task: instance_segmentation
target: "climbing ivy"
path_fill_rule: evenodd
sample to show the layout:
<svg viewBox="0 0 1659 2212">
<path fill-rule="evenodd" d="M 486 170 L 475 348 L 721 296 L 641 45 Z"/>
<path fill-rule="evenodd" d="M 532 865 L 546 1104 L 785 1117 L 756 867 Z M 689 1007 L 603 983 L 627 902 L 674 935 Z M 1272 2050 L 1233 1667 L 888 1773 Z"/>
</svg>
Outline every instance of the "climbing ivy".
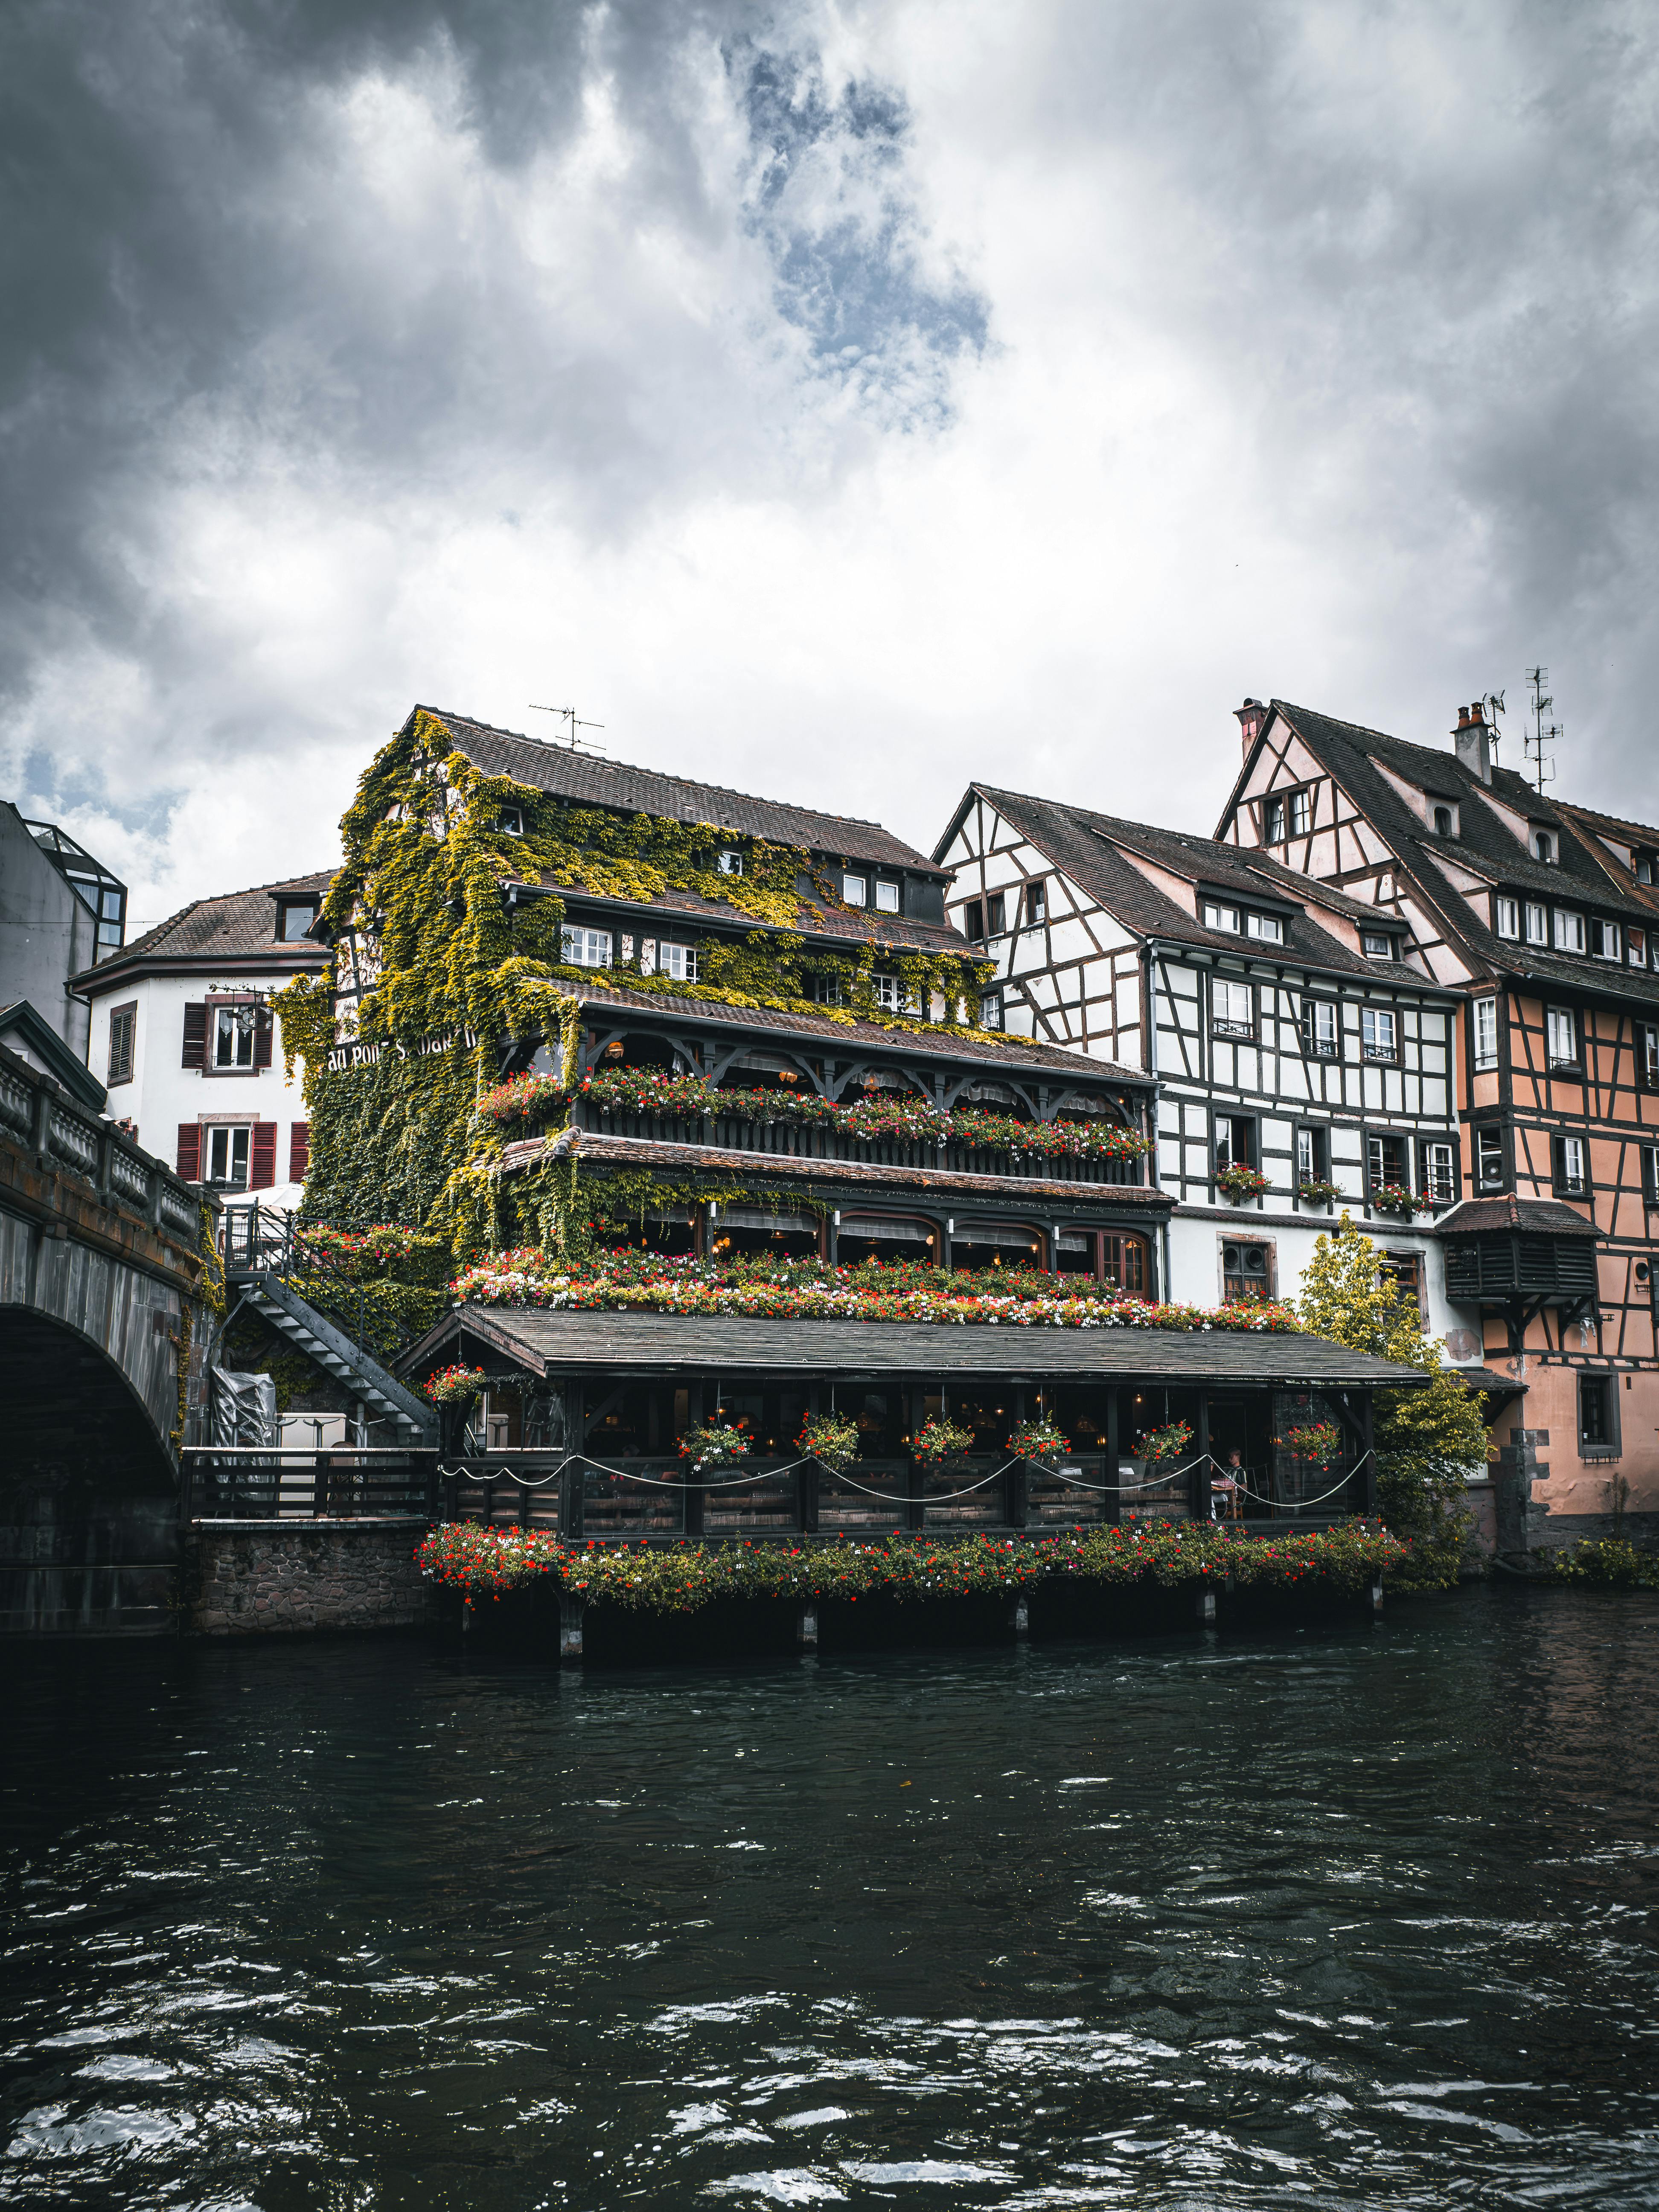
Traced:
<svg viewBox="0 0 1659 2212">
<path fill-rule="evenodd" d="M 562 1067 L 574 1065 L 580 1040 L 582 997 L 599 988 L 657 994 L 1005 1042 L 959 1015 L 975 1008 L 993 971 L 969 955 L 890 950 L 871 937 L 832 951 L 806 944 L 799 928 L 853 913 L 805 848 L 646 815 L 622 817 L 482 770 L 457 749 L 442 720 L 422 710 L 375 756 L 342 823 L 345 856 L 324 911 L 338 950 L 323 978 L 301 978 L 276 996 L 288 1069 L 302 1058 L 311 1146 L 307 1216 L 354 1229 L 392 1219 L 444 1234 L 462 1261 L 519 1232 L 561 1251 L 587 1233 L 574 1158 L 544 1162 L 508 1179 L 501 1175 L 507 1138 L 473 1106 L 496 1079 L 504 1040 L 537 1034 L 559 1044 Z M 600 971 L 562 960 L 563 890 L 651 904 L 670 892 L 691 893 L 750 924 L 739 937 L 702 939 L 695 984 L 642 970 L 638 951 Z M 695 1202 L 727 1194 L 716 1177 L 681 1195 L 653 1179 L 648 1202 Z M 643 1212 L 647 1201 L 611 1184 L 604 1204 Z M 878 1003 L 878 974 L 895 979 L 899 1007 Z M 723 872 L 719 855 L 738 852 L 743 872 Z M 510 809 L 522 835 L 501 826 Z"/>
</svg>

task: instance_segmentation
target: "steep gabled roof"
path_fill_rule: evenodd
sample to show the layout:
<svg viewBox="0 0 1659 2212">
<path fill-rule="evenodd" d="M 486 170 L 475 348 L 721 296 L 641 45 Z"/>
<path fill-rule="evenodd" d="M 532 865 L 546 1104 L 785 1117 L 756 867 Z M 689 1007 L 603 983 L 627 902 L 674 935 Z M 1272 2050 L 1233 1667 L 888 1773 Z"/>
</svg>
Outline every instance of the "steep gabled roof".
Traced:
<svg viewBox="0 0 1659 2212">
<path fill-rule="evenodd" d="M 1251 768 L 1275 716 L 1288 725 L 1385 838 L 1400 869 L 1474 963 L 1494 972 L 1524 973 L 1572 989 L 1659 1004 L 1659 975 L 1571 958 L 1498 939 L 1447 873 L 1448 865 L 1557 902 L 1583 904 L 1646 925 L 1652 909 L 1618 884 L 1569 810 L 1538 793 L 1515 772 L 1494 768 L 1491 787 L 1455 757 L 1274 698 L 1268 720 L 1245 762 L 1220 822 L 1224 828 L 1239 803 Z M 1459 836 L 1439 838 L 1404 800 L 1378 764 L 1406 782 L 1458 802 Z M 1559 866 L 1541 864 L 1521 846 L 1490 803 L 1494 798 L 1523 819 L 1553 830 L 1560 855 Z"/>
<path fill-rule="evenodd" d="M 319 970 L 329 957 L 327 947 L 314 941 L 279 941 L 275 939 L 276 899 L 314 895 L 320 902 L 332 879 L 332 870 L 324 871 L 238 892 L 192 901 L 148 933 L 73 981 L 76 988 L 94 986 L 103 995 L 116 981 L 131 981 L 139 971 L 204 969 L 223 961 L 300 972 Z"/>
<path fill-rule="evenodd" d="M 594 757 L 488 725 L 445 709 L 416 706 L 410 718 L 424 711 L 446 726 L 465 757 L 487 775 L 503 775 L 573 802 L 692 823 L 704 823 L 810 851 L 935 873 L 932 861 L 873 822 L 832 815 Z"/>
<path fill-rule="evenodd" d="M 1216 841 L 1099 814 L 1092 810 L 976 783 L 970 787 L 1067 877 L 1136 934 L 1236 954 L 1244 950 L 1327 973 L 1365 976 L 1421 991 L 1438 988 L 1431 979 L 1401 963 L 1368 959 L 1333 936 L 1305 909 L 1315 906 L 1373 928 L 1389 924 L 1376 909 L 1261 856 Z M 1137 852 L 1155 865 L 1192 883 L 1235 887 L 1239 897 L 1289 908 L 1283 947 L 1267 948 L 1234 934 L 1208 930 L 1125 856 Z"/>
</svg>

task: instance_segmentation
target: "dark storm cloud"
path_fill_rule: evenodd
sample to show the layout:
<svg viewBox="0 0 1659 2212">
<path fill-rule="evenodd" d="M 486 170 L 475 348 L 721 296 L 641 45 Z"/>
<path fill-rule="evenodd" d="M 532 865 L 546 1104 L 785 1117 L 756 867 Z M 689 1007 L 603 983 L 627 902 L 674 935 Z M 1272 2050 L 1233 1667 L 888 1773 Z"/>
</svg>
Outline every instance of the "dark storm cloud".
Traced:
<svg viewBox="0 0 1659 2212">
<path fill-rule="evenodd" d="M 949 358 L 984 339 L 984 309 L 959 283 L 932 289 L 910 252 L 903 101 L 876 83 L 831 83 L 811 41 L 739 0 L 712 10 L 651 0 L 612 6 L 315 0 L 138 0 L 118 7 L 22 0 L 0 26 L 0 233 L 7 313 L 0 329 L 0 494 L 11 522 L 0 545 L 0 695 L 16 706 L 48 658 L 99 650 L 134 659 L 162 690 L 204 648 L 190 608 L 157 591 L 159 509 L 182 486 L 252 484 L 276 467 L 360 506 L 416 491 L 474 495 L 498 476 L 542 515 L 604 536 L 701 483 L 729 491 L 768 480 L 790 384 L 817 376 L 878 404 L 881 420 L 942 416 Z M 502 199 L 579 143 L 595 99 L 612 106 L 628 149 L 599 198 L 619 250 L 560 301 L 537 245 Z M 666 238 L 671 256 L 719 255 L 738 233 L 769 266 L 774 336 L 684 312 L 621 250 Z M 428 104 L 442 122 L 429 208 L 419 172 L 383 190 L 370 172 L 397 149 L 355 142 L 351 100 L 402 90 Z M 756 131 L 729 191 L 708 162 L 710 87 Z M 268 703 L 249 693 L 250 726 Z"/>
</svg>

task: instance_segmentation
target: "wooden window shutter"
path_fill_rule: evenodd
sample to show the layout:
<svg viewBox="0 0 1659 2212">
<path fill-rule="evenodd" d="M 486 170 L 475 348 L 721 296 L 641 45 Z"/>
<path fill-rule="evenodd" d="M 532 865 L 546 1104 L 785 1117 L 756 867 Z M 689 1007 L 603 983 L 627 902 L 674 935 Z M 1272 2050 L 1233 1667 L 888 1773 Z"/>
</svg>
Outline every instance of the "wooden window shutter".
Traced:
<svg viewBox="0 0 1659 2212">
<path fill-rule="evenodd" d="M 205 1002 L 191 1002 L 185 1006 L 181 1066 L 186 1069 L 204 1070 L 206 1066 L 208 1011 Z"/>
<path fill-rule="evenodd" d="M 201 1130 L 198 1123 L 178 1124 L 178 1139 L 176 1171 L 182 1180 L 192 1182 L 200 1179 Z"/>
<path fill-rule="evenodd" d="M 261 1006 L 256 1011 L 254 1048 L 254 1066 L 256 1070 L 268 1069 L 272 1064 L 273 1020 L 270 1009 Z"/>
<path fill-rule="evenodd" d="M 289 1174 L 289 1181 L 296 1182 L 304 1181 L 308 1170 L 309 1157 L 309 1126 L 307 1121 L 295 1121 L 291 1125 Z"/>
<path fill-rule="evenodd" d="M 277 1125 L 274 1122 L 261 1122 L 254 1125 L 252 1133 L 252 1146 L 250 1189 L 268 1188 L 274 1185 Z"/>
</svg>

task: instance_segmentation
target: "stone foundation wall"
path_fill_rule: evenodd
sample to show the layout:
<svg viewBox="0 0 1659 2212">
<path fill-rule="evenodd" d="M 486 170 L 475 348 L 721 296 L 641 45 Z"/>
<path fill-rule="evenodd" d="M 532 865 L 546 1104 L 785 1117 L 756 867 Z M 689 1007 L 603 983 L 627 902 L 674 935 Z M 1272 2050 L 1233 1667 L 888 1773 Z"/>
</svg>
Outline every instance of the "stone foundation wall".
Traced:
<svg viewBox="0 0 1659 2212">
<path fill-rule="evenodd" d="M 223 1636 L 402 1627 L 420 1625 L 427 1619 L 428 1588 L 412 1557 L 428 1524 L 421 1516 L 343 1520 L 206 1520 L 192 1523 L 187 1571 L 191 1626 L 203 1634 Z"/>
</svg>

